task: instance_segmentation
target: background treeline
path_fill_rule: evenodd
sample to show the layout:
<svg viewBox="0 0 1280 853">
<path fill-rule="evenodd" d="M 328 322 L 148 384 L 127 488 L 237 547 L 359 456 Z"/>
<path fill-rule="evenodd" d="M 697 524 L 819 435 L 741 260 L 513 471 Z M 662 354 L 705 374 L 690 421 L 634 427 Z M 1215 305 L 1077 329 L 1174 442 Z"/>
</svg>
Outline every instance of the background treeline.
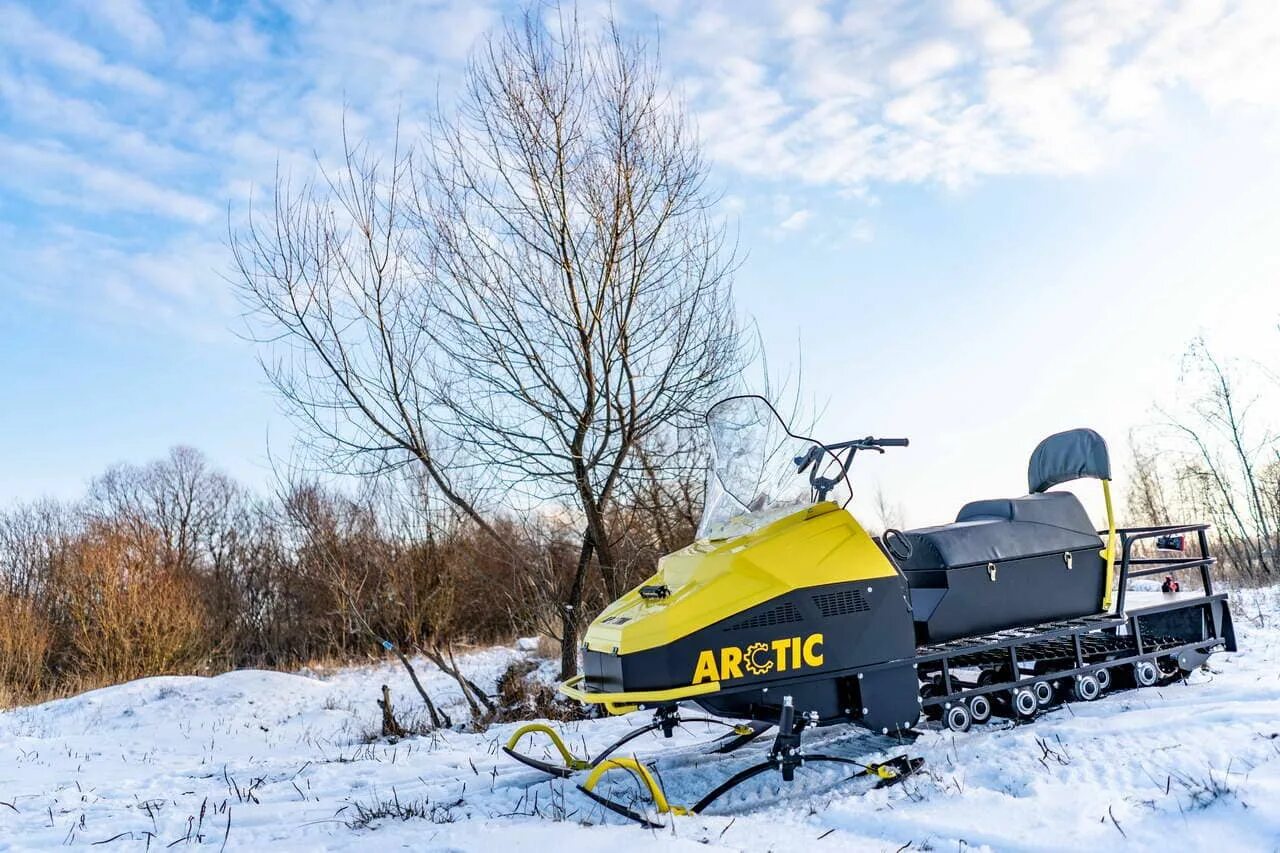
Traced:
<svg viewBox="0 0 1280 853">
<path fill-rule="evenodd" d="M 1128 477 L 1128 519 L 1131 524 L 1169 524 L 1203 520 L 1214 524 L 1212 542 L 1223 575 L 1240 584 L 1272 584 L 1280 573 L 1280 436 L 1275 429 L 1280 413 L 1280 377 L 1265 363 L 1232 359 L 1215 351 L 1203 340 L 1195 340 L 1184 354 L 1180 387 L 1172 403 L 1157 407 L 1153 424 L 1131 433 L 1131 465 Z"/>
<path fill-rule="evenodd" d="M 457 644 L 501 642 L 535 633 L 556 643 L 567 620 L 580 629 L 611 597 L 600 571 L 579 578 L 582 538 L 578 520 L 552 503 L 532 512 L 490 514 L 486 530 L 444 505 L 430 486 L 401 472 L 343 483 L 287 476 L 272 495 L 255 494 L 217 470 L 196 450 L 176 447 L 164 458 L 146 465 L 117 465 L 92 481 L 80 502 L 38 501 L 0 512 L 0 705 L 154 674 L 216 671 L 245 666 L 294 667 L 313 661 L 355 659 L 377 652 L 380 638 L 445 659 Z M 1152 425 L 1133 431 L 1128 471 L 1120 474 L 1128 496 L 1123 522 L 1130 525 L 1209 520 L 1223 576 L 1244 584 L 1273 583 L 1280 565 L 1280 444 L 1271 426 L 1280 386 L 1265 365 L 1223 359 L 1198 340 L 1187 350 L 1178 402 L 1158 411 Z M 628 588 L 651 572 L 659 556 L 692 540 L 704 486 L 694 463 L 629 478 L 609 509 L 610 549 L 618 584 Z"/>
<path fill-rule="evenodd" d="M 448 657 L 456 644 L 506 642 L 518 635 L 558 636 L 567 589 L 574 582 L 581 533 L 547 512 L 488 519 L 505 541 L 499 548 L 490 534 L 434 506 L 427 490 L 388 476 L 345 489 L 315 481 L 290 482 L 271 496 L 256 495 L 214 468 L 194 449 L 179 447 L 160 460 L 141 466 L 119 464 L 91 482 L 86 498 L 77 502 L 38 501 L 0 513 L 0 706 L 155 674 L 221 671 L 238 667 L 295 667 L 312 661 L 352 659 L 379 652 L 376 641 L 387 637 L 407 650 Z M 687 482 L 631 494 L 611 511 L 620 534 L 614 544 L 616 566 L 629 586 L 652 569 L 658 555 L 690 541 L 700 486 Z M 580 618 L 590 618 L 605 602 L 604 586 L 597 572 L 585 580 Z"/>
</svg>

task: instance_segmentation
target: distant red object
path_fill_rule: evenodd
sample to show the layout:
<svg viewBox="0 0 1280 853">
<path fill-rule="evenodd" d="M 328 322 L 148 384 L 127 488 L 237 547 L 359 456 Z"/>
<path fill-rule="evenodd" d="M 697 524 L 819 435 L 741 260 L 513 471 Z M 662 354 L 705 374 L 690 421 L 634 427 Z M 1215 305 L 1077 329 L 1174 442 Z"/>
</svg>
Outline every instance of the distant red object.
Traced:
<svg viewBox="0 0 1280 853">
<path fill-rule="evenodd" d="M 1178 581 L 1171 576 L 1166 576 L 1162 585 L 1162 592 L 1167 593 L 1175 593 L 1180 591 L 1180 585 Z"/>
</svg>

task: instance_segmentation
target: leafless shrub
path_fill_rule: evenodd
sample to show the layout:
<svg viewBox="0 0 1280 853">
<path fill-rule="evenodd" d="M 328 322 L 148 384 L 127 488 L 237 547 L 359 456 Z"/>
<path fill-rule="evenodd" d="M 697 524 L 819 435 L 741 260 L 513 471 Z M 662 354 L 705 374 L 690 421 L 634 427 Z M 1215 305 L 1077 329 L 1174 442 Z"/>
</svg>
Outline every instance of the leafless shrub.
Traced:
<svg viewBox="0 0 1280 853">
<path fill-rule="evenodd" d="M 219 670 L 240 666 L 299 667 L 316 661 L 361 659 L 378 649 L 371 637 L 393 638 L 399 649 L 420 649 L 456 678 L 473 704 L 472 722 L 505 717 L 498 700 L 470 682 L 453 652 L 454 644 L 504 642 L 534 633 L 555 645 L 562 625 L 558 608 L 575 577 L 580 540 L 574 526 L 545 519 L 534 525 L 495 514 L 489 524 L 507 541 L 503 551 L 492 549 L 490 536 L 464 519 L 440 520 L 405 496 L 367 487 L 353 493 L 301 479 L 268 498 L 254 497 L 187 450 L 141 466 L 118 466 L 94 482 L 89 499 L 79 504 L 36 503 L 0 512 L 0 702 L 7 704 L 60 695 L 142 675 Z M 659 556 L 690 541 L 701 484 L 693 475 L 639 480 L 620 492 L 609 514 L 619 575 L 628 585 L 651 573 Z M 176 465 L 221 483 L 216 491 L 197 485 L 184 493 L 234 495 L 189 513 L 204 520 L 194 528 L 179 519 L 164 483 L 183 482 Z M 599 572 L 585 578 L 578 618 L 584 623 L 609 600 Z M 566 713 L 545 697 L 535 704 L 550 717 Z"/>
<path fill-rule="evenodd" d="M 53 645 L 52 632 L 47 620 L 34 600 L 8 593 L 0 593 L 0 691 L 10 693 L 9 702 L 37 695 L 48 679 L 46 667 Z M 4 697 L 0 697 L 0 707 L 4 706 Z"/>
<path fill-rule="evenodd" d="M 152 534 L 135 528 L 127 531 L 102 521 L 95 521 L 73 548 L 71 557 L 61 568 L 57 581 L 59 628 L 64 634 L 65 668 L 78 675 L 107 684 L 148 675 L 189 672 L 205 665 L 217 642 L 206 621 L 193 575 L 164 565 Z"/>
</svg>

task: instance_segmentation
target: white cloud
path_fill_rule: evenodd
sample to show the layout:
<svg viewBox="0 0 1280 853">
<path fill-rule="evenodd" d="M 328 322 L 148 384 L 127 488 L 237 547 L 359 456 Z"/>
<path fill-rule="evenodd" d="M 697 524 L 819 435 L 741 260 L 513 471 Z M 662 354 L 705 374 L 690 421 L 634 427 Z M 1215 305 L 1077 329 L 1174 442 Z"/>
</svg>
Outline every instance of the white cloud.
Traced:
<svg viewBox="0 0 1280 853">
<path fill-rule="evenodd" d="M 255 28 L 252 22 L 244 18 L 216 21 L 195 13 L 190 13 L 181 20 L 182 30 L 174 38 L 180 49 L 174 51 L 172 62 L 181 69 L 251 68 L 267 58 L 269 50 L 269 35 Z"/>
<path fill-rule="evenodd" d="M 1032 46 L 1033 38 L 1027 26 L 1004 12 L 993 0 L 952 0 L 949 11 L 951 20 L 960 28 L 976 33 L 982 47 L 991 55 L 1003 55 L 1019 53 Z"/>
<path fill-rule="evenodd" d="M 919 86 L 885 103 L 883 114 L 885 119 L 894 124 L 926 130 L 939 128 L 939 124 L 935 116 L 942 110 L 947 93 L 943 87 L 934 86 Z"/>
<path fill-rule="evenodd" d="M 19 296 L 97 321 L 144 324 L 152 328 L 168 328 L 202 340 L 223 339 L 236 310 L 234 299 L 219 273 L 227 267 L 225 249 L 219 241 L 186 236 L 152 245 L 138 245 L 89 230 L 59 225 L 50 236 L 55 239 L 39 245 L 14 244 L 8 240 L 0 249 L 0 262 L 13 271 L 0 285 L 13 290 L 13 299 Z M 65 251 L 64 246 L 74 246 L 76 251 Z"/>
<path fill-rule="evenodd" d="M 83 76 L 89 80 L 151 96 L 158 96 L 164 93 L 164 86 L 153 76 L 132 66 L 107 61 L 97 49 L 87 46 L 44 25 L 24 8 L 10 3 L 0 6 L 0 41 L 32 61 L 50 64 Z"/>
<path fill-rule="evenodd" d="M 875 233 L 873 224 L 867 218 L 859 218 L 854 223 L 849 233 L 850 239 L 858 243 L 870 243 L 874 238 Z"/>
<path fill-rule="evenodd" d="M 935 182 L 954 186 L 994 174 L 1073 174 L 1096 169 L 1137 144 L 1157 145 L 1173 108 L 1182 108 L 1189 96 L 1223 113 L 1248 108 L 1272 128 L 1280 121 L 1280 6 L 1269 0 L 1174 4 L 1165 0 L 1142 0 L 1121 4 L 1098 0 L 1059 4 L 955 0 L 946 5 L 827 3 L 819 8 L 832 27 L 804 26 L 810 5 L 733 21 L 731 37 L 723 0 L 699 5 L 701 17 L 717 20 L 722 32 L 713 50 L 675 21 L 668 22 L 667 55 L 688 87 L 714 157 L 750 176 L 820 186 L 859 186 L 876 182 Z"/>
<path fill-rule="evenodd" d="M 136 47 L 152 47 L 163 41 L 163 33 L 140 0 L 90 0 L 83 4 L 88 11 L 105 22 Z"/>
<path fill-rule="evenodd" d="M 925 4 L 896 0 L 763 0 L 747 8 L 735 0 L 621 0 L 617 9 L 639 32 L 660 32 L 663 65 L 687 95 L 710 158 L 742 182 L 733 188 L 742 209 L 785 186 L 799 201 L 764 210 L 772 236 L 809 231 L 837 241 L 871 238 L 871 224 L 823 207 L 810 190 L 865 211 L 887 183 L 925 183 L 958 186 L 996 174 L 1077 174 L 1099 168 L 1134 145 L 1154 144 L 1186 102 L 1231 117 L 1242 111 L 1275 125 L 1280 98 L 1280 7 L 1270 0 L 1204 2 L 1082 0 L 1068 4 L 1003 0 L 958 0 Z M 401 113 L 410 137 L 416 120 L 457 89 L 461 65 L 476 36 L 498 20 L 494 5 L 466 0 L 355 3 L 351 0 L 282 0 L 270 21 L 255 4 L 229 8 L 216 17 L 146 0 L 81 0 L 80 8 L 0 2 L 1 187 L 23 200 L 32 221 L 72 221 L 81 213 L 142 213 L 161 223 L 147 251 L 166 260 L 180 247 L 215 245 L 222 237 L 225 204 L 243 205 L 247 187 L 269 184 L 277 169 L 309 174 L 314 151 L 327 159 L 339 144 L 339 124 L 384 141 Z M 155 264 L 130 265 L 126 248 L 97 253 L 97 263 L 121 267 L 109 290 L 180 310 Z M 76 252 L 85 239 L 33 226 L 22 231 L 54 254 Z M 610 5 L 593 0 L 583 19 L 591 20 Z M 100 215 L 94 224 L 105 240 L 114 233 Z"/>
<path fill-rule="evenodd" d="M 794 37 L 810 37 L 820 35 L 830 30 L 832 22 L 824 7 L 826 3 L 822 0 L 775 0 L 775 5 L 781 12 L 786 33 Z"/>
<path fill-rule="evenodd" d="M 218 208 L 205 199 L 156 184 L 138 175 L 106 167 L 57 147 L 41 147 L 0 137 L 0 156 L 8 166 L 0 175 L 0 180 L 32 199 L 53 205 L 93 210 L 101 212 L 120 211 L 154 214 L 196 224 L 209 222 L 217 216 Z"/>
<path fill-rule="evenodd" d="M 191 154 L 150 136 L 140 129 L 123 124 L 109 116 L 101 105 L 90 100 L 61 94 L 33 76 L 17 77 L 0 72 L 0 99 L 8 108 L 11 116 L 31 126 L 45 128 L 62 135 L 92 142 L 98 160 L 112 153 L 126 163 L 152 171 L 170 172 L 182 169 L 193 169 L 199 165 L 197 158 Z"/>
<path fill-rule="evenodd" d="M 186 310 L 225 329 L 227 282 L 205 274 L 213 261 L 225 258 L 226 205 L 239 217 L 251 187 L 269 185 L 278 167 L 299 177 L 311 175 L 317 153 L 327 160 L 340 145 L 343 113 L 350 131 L 369 134 L 375 145 L 391 136 L 398 112 L 405 111 L 404 134 L 413 139 L 419 129 L 415 118 L 429 113 L 440 91 L 447 97 L 475 37 L 496 19 L 489 4 L 470 0 L 433 0 L 427 3 L 354 3 L 347 0 L 284 0 L 270 17 L 254 4 L 223 9 L 215 20 L 180 4 L 149 4 L 144 0 L 83 0 L 79 8 L 0 2 L 0 200 L 16 199 L 23 244 L 9 246 L 0 268 L 22 269 L 25 295 L 40 294 L 42 282 L 65 304 L 110 305 L 103 315 L 189 328 L 179 317 Z M 148 217 L 143 237 L 134 218 L 112 218 L 117 212 Z M 73 270 L 57 259 L 92 258 Z M 180 291 L 185 287 L 214 292 L 211 297 Z M 10 260 L 21 249 L 23 262 Z"/>
<path fill-rule="evenodd" d="M 805 209 L 801 209 L 790 214 L 779 223 L 778 228 L 783 231 L 790 232 L 794 232 L 803 229 L 812 218 L 812 211 Z"/>
<path fill-rule="evenodd" d="M 915 47 L 888 67 L 889 80 L 896 86 L 902 88 L 919 85 L 955 67 L 961 60 L 961 53 L 955 45 L 943 40 L 932 40 Z"/>
</svg>

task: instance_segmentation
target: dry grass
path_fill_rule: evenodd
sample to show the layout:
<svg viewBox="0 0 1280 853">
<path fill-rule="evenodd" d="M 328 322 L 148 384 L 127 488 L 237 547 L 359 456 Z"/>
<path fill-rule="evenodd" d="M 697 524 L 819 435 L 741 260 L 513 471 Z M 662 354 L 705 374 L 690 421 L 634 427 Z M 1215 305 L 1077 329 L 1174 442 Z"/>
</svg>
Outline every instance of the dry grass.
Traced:
<svg viewBox="0 0 1280 853">
<path fill-rule="evenodd" d="M 553 637 L 543 634 L 538 636 L 536 654 L 541 658 L 549 660 L 559 660 L 561 656 L 561 641 Z"/>
<path fill-rule="evenodd" d="M 563 701 L 552 686 L 532 676 L 537 664 L 527 661 L 512 663 L 499 679 L 497 686 L 497 698 L 498 712 L 492 722 L 498 722 L 542 718 L 561 721 L 585 719 L 588 714 L 580 703 Z"/>
</svg>

